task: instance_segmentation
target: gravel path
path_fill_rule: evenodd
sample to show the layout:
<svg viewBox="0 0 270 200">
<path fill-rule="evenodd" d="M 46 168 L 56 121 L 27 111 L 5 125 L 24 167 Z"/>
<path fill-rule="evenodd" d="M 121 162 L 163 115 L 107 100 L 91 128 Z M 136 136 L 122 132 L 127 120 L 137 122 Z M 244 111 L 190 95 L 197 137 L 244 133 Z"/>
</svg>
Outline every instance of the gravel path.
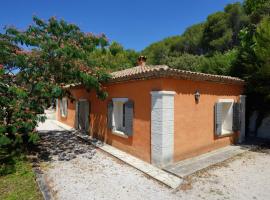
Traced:
<svg viewBox="0 0 270 200">
<path fill-rule="evenodd" d="M 177 191 L 173 191 L 137 170 L 104 153 L 98 149 L 94 149 L 91 145 L 86 146 L 82 143 L 73 138 L 73 143 L 77 143 L 75 146 L 77 150 L 82 145 L 84 150 L 74 158 L 65 160 L 59 160 L 59 155 L 52 155 L 50 159 L 42 164 L 44 173 L 56 199 L 71 200 L 93 200 L 91 199 L 102 200 L 126 199 L 133 200 L 160 200 L 172 200 L 181 199 L 188 200 L 205 199 L 209 200 L 224 199 L 232 199 L 249 200 L 259 199 L 263 200 L 270 199 L 270 153 L 269 149 L 265 149 L 257 151 L 251 151 L 215 166 L 197 173 L 191 176 L 186 178 L 185 182 Z M 61 138 L 61 128 L 48 121 L 39 127 L 39 130 L 54 130 L 58 133 L 56 137 Z M 48 144 L 49 137 L 48 135 L 45 144 Z M 46 146 L 47 151 L 50 147 Z M 55 136 L 51 138 L 55 140 Z M 48 133 L 53 135 L 53 132 Z M 73 146 L 71 151 L 74 151 Z M 65 141 L 67 136 L 65 135 Z"/>
</svg>

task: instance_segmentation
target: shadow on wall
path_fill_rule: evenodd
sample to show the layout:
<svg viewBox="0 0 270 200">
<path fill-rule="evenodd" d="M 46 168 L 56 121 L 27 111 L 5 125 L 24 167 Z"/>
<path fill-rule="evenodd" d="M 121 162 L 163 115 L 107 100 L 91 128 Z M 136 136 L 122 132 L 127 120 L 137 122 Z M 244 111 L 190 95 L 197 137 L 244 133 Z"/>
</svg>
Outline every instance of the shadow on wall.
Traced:
<svg viewBox="0 0 270 200">
<path fill-rule="evenodd" d="M 102 141 L 105 141 L 106 138 L 105 138 L 107 130 L 106 123 L 106 116 L 102 115 L 101 115 L 96 114 L 91 116 L 91 131 L 92 137 L 97 138 Z"/>
</svg>

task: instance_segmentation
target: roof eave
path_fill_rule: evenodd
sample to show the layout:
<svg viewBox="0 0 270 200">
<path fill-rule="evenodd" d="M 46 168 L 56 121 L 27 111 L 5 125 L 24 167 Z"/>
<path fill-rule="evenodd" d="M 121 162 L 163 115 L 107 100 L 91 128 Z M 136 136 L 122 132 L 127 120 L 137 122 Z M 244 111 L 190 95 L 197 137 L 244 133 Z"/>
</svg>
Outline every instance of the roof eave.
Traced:
<svg viewBox="0 0 270 200">
<path fill-rule="evenodd" d="M 239 78 L 223 76 L 214 75 L 198 73 L 194 73 L 190 72 L 187 73 L 179 72 L 172 70 L 161 70 L 159 71 L 152 71 L 146 72 L 142 74 L 137 74 L 119 77 L 114 77 L 108 81 L 110 82 L 108 83 L 124 82 L 128 81 L 143 80 L 147 79 L 164 78 L 171 78 L 187 80 L 196 81 L 204 81 L 220 83 L 226 84 L 230 84 L 245 85 L 245 81 Z"/>
</svg>

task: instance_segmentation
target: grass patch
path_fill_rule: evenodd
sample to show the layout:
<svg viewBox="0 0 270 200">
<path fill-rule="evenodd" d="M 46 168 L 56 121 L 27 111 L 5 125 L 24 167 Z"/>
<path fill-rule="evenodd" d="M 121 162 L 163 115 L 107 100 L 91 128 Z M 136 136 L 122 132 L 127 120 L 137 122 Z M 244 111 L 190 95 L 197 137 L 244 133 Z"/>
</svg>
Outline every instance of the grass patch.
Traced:
<svg viewBox="0 0 270 200">
<path fill-rule="evenodd" d="M 26 159 L 25 155 L 16 153 L 17 154 L 10 155 L 4 158 L 5 159 L 0 159 L 0 199 L 3 200 L 41 200 L 43 199 L 35 180 L 35 176 L 32 170 L 31 165 Z"/>
</svg>

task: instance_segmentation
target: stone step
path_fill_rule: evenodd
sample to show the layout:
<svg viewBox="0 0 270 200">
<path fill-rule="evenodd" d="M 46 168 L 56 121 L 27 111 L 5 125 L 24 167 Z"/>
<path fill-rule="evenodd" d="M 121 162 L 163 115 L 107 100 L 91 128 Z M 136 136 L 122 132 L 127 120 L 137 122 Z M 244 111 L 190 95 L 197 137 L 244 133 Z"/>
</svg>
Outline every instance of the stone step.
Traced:
<svg viewBox="0 0 270 200">
<path fill-rule="evenodd" d="M 190 175 L 198 171 L 208 167 L 215 164 L 222 162 L 239 154 L 243 153 L 248 150 L 247 149 L 243 147 L 239 146 L 228 146 L 202 155 L 192 158 L 181 161 L 170 165 L 165 167 L 164 170 L 165 170 L 182 178 L 186 176 Z"/>
</svg>

